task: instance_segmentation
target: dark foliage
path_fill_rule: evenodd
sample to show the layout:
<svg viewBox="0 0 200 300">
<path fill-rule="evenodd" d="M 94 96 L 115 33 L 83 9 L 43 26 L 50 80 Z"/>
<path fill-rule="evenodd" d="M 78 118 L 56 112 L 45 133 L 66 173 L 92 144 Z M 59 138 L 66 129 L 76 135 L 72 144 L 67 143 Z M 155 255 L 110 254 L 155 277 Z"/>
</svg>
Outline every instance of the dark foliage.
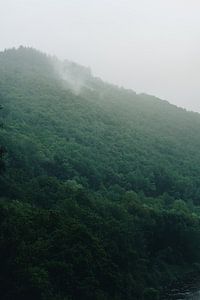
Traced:
<svg viewBox="0 0 200 300">
<path fill-rule="evenodd" d="M 0 132 L 0 144 L 7 148 L 0 148 L 0 171 L 7 170 L 0 175 L 0 281 L 1 299 L 6 300 L 26 299 L 57 300 L 104 300 L 159 299 L 159 294 L 163 286 L 191 271 L 199 270 L 200 258 L 200 220 L 199 216 L 200 182 L 200 129 L 200 114 L 191 113 L 149 95 L 138 95 L 133 92 L 107 84 L 92 76 L 88 69 L 69 62 L 62 63 L 33 49 L 21 47 L 17 50 L 13 49 L 0 52 L 0 101 L 4 108 L 1 112 L 3 128 Z"/>
</svg>

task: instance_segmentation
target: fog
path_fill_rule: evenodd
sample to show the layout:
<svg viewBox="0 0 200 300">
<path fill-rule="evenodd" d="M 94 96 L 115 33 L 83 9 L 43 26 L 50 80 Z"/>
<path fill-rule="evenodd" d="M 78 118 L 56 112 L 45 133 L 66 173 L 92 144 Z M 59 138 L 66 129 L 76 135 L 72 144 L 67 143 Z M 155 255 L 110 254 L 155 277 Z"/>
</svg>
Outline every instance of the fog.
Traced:
<svg viewBox="0 0 200 300">
<path fill-rule="evenodd" d="M 156 0 L 23 0 L 0 0 L 0 50 L 21 45 L 34 47 L 63 59 L 71 60 L 91 68 L 94 75 L 112 83 L 132 89 L 138 92 L 144 92 L 158 96 L 180 106 L 185 107 L 190 110 L 200 111 L 200 93 L 199 84 L 200 62 L 200 20 L 199 16 L 200 4 L 199 0 L 170 0 L 166 1 Z"/>
</svg>

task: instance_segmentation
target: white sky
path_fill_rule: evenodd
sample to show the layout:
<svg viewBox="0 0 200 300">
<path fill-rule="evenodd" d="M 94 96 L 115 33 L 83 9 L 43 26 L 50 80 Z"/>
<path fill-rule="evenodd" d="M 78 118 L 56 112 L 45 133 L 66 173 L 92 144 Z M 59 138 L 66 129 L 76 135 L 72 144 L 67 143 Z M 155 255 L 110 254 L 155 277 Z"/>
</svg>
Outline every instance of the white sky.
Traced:
<svg viewBox="0 0 200 300">
<path fill-rule="evenodd" d="M 178 105 L 193 110 L 200 111 L 200 0 L 63 0 L 0 0 L 0 50 L 21 45 L 35 47 L 48 53 L 56 55 L 62 59 L 66 58 L 91 67 L 93 74 L 107 81 L 133 89 L 137 92 L 146 92 L 160 97 Z"/>
</svg>

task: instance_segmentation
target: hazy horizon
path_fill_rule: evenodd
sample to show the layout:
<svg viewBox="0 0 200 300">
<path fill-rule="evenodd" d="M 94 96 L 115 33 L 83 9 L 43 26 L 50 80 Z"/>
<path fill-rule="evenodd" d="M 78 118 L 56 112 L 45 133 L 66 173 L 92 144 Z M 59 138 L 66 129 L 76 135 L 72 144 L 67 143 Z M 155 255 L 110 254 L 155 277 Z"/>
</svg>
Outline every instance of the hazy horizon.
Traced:
<svg viewBox="0 0 200 300">
<path fill-rule="evenodd" d="M 198 51 L 200 47 L 200 22 L 199 15 L 200 3 L 195 0 L 187 1 L 181 0 L 169 1 L 164 3 L 158 0 L 140 0 L 135 1 L 127 0 L 104 0 L 100 1 L 94 0 L 77 0 L 71 1 L 65 0 L 52 1 L 40 0 L 0 0 L 1 7 L 0 18 L 0 31 L 1 35 L 0 50 L 21 46 L 30 46 L 52 55 L 56 55 L 59 59 L 68 59 L 91 68 L 93 74 L 109 82 L 126 88 L 130 88 L 139 93 L 146 93 L 154 95 L 177 105 L 191 110 L 200 112 L 200 92 L 198 80 L 200 61 L 198 57 Z"/>
</svg>

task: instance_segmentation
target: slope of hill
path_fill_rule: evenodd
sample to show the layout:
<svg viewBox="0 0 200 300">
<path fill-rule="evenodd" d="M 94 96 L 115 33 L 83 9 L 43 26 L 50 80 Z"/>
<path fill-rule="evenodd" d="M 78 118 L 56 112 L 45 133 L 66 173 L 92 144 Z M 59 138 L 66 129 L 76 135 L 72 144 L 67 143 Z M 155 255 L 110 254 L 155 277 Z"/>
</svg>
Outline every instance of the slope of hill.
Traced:
<svg viewBox="0 0 200 300">
<path fill-rule="evenodd" d="M 1 145 L 6 147 L 6 170 L 0 178 L 0 227 L 1 242 L 0 259 L 3 265 L 0 275 L 0 284 L 4 299 L 155 299 L 164 285 L 186 273 L 198 271 L 200 260 L 199 250 L 200 246 L 199 206 L 200 198 L 200 151 L 200 114 L 191 113 L 152 96 L 140 94 L 111 85 L 93 77 L 89 69 L 67 61 L 63 62 L 32 49 L 22 47 L 0 52 L 0 103 L 4 108 L 1 112 L 1 118 L 4 125 L 0 132 Z"/>
</svg>

